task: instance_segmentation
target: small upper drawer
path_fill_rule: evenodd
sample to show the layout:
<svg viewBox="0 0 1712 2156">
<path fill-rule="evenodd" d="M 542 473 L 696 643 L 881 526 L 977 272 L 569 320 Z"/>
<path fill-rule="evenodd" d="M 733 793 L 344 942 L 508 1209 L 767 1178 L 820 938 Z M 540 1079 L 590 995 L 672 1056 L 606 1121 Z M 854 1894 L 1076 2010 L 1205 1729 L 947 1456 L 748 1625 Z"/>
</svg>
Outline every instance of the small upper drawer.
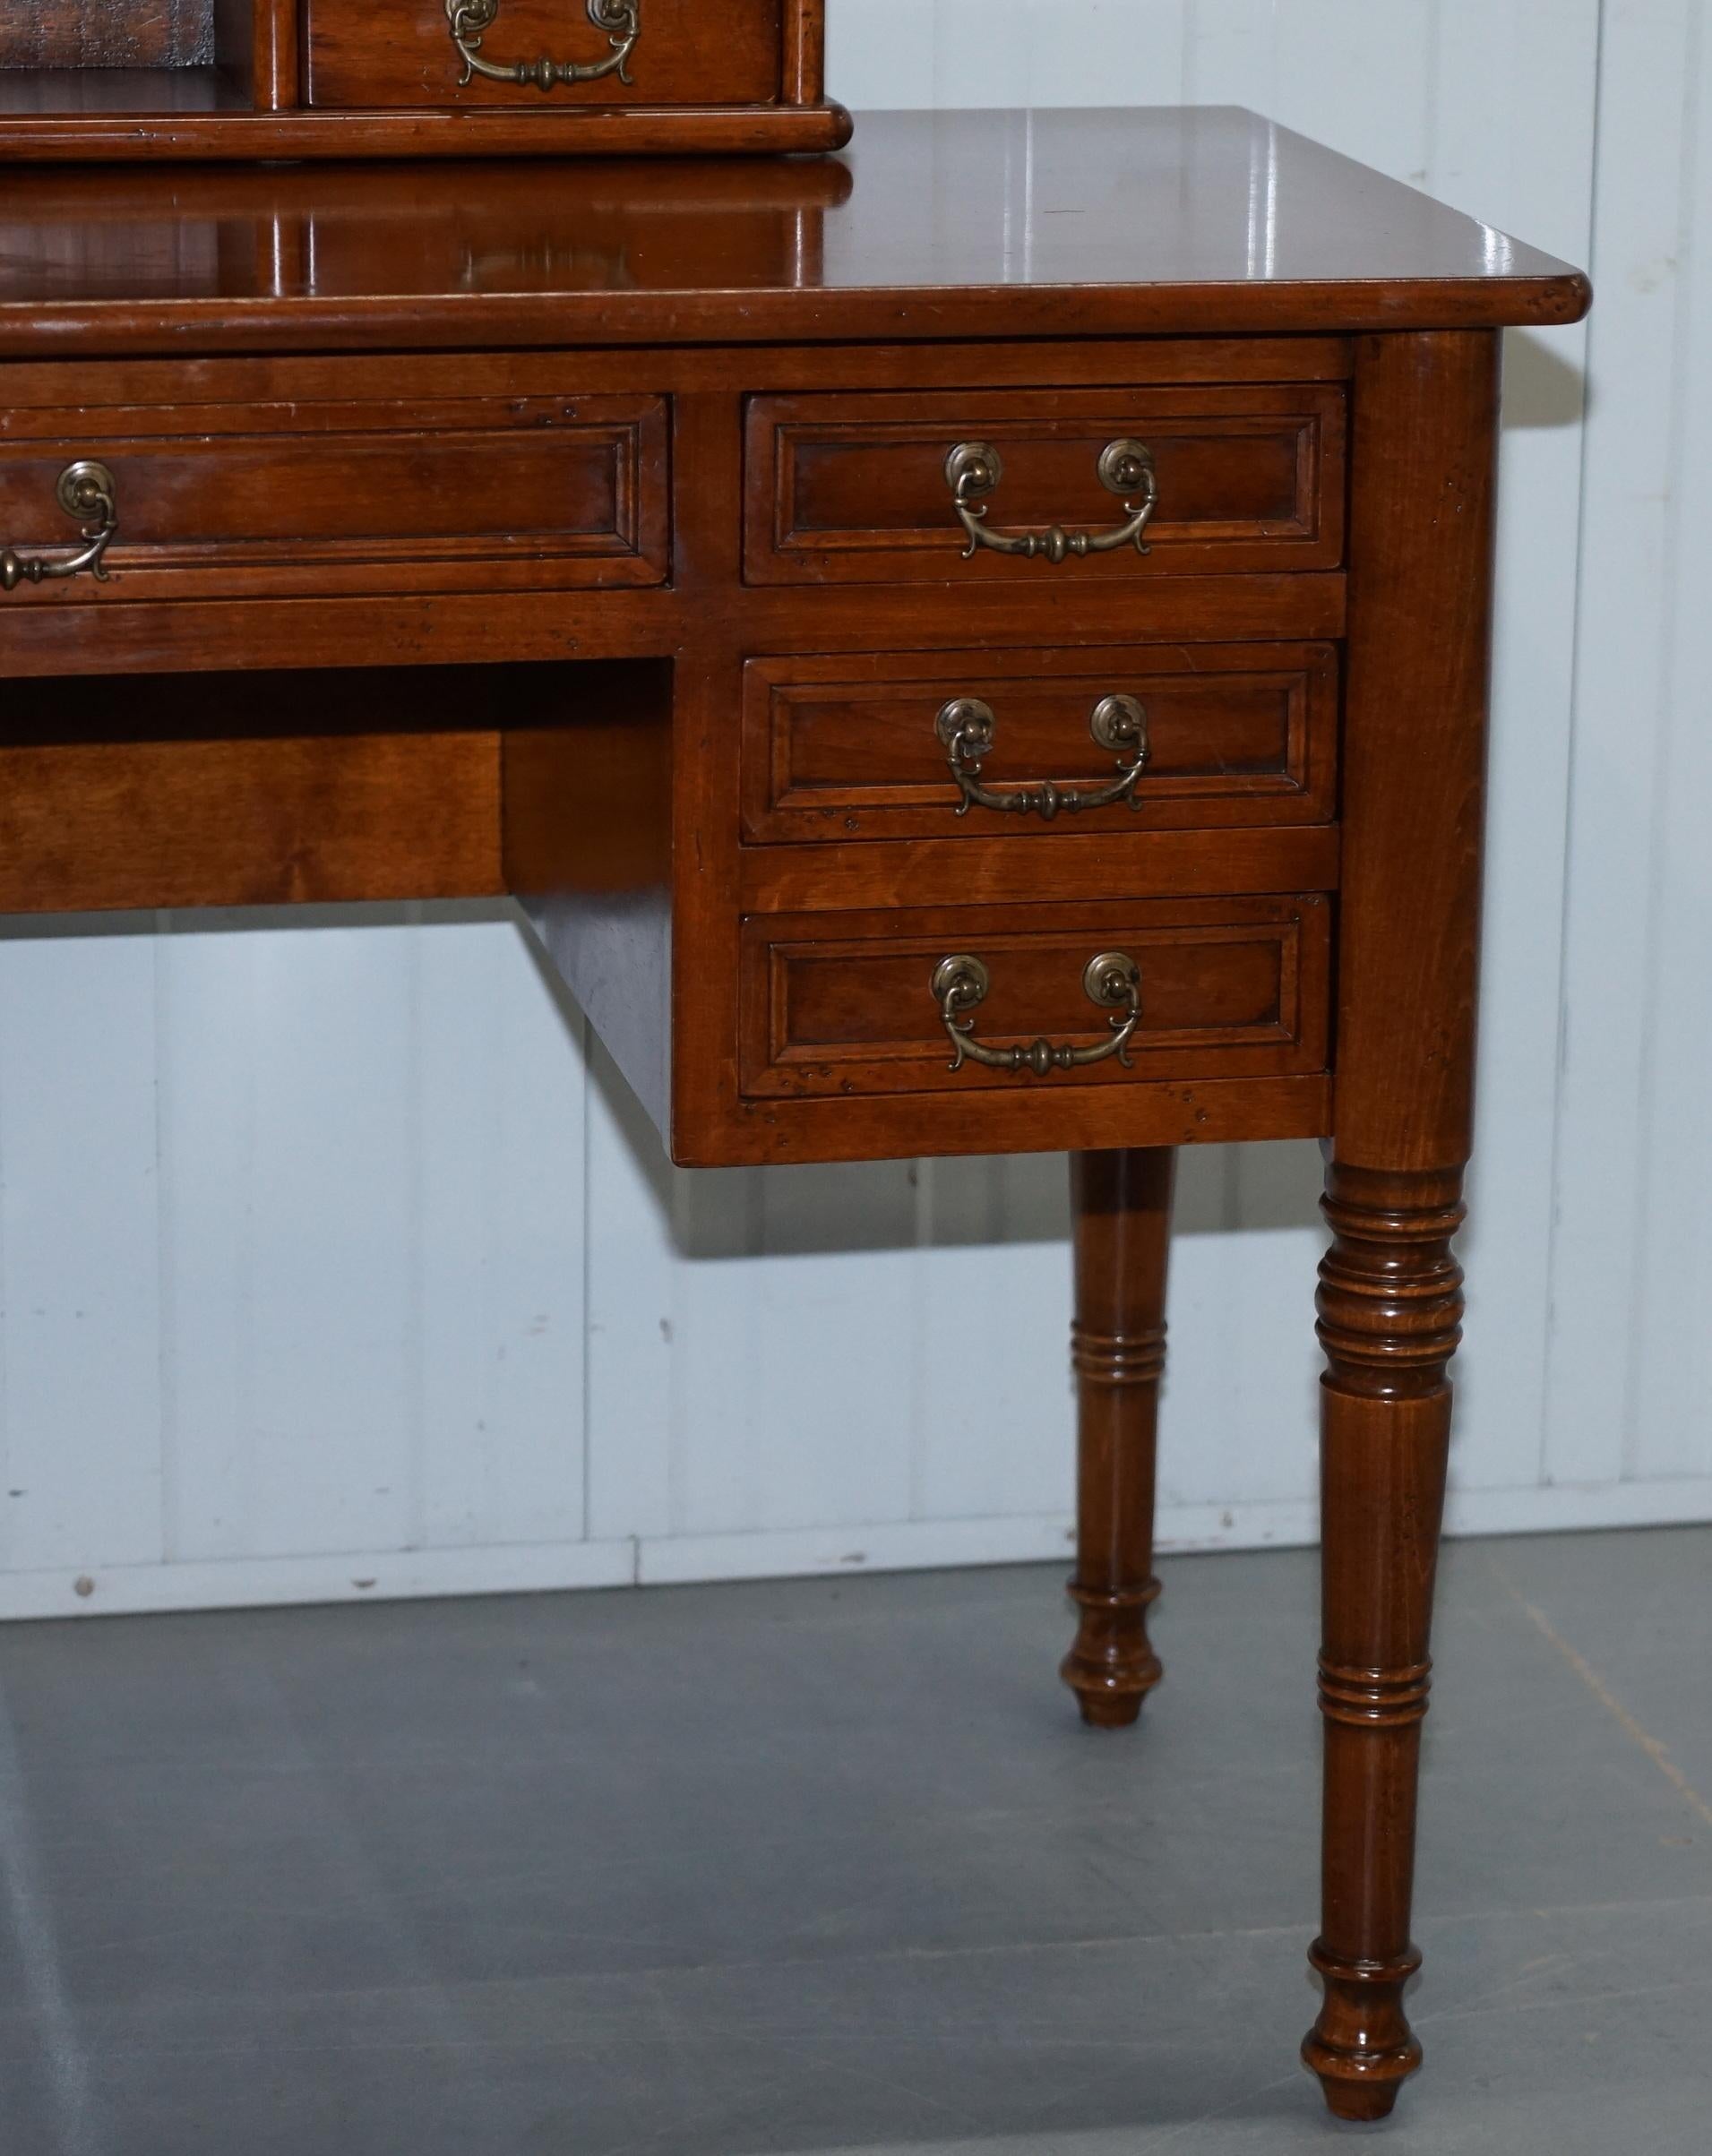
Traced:
<svg viewBox="0 0 1712 2156">
<path fill-rule="evenodd" d="M 752 659 L 744 670 L 743 832 L 751 843 L 1269 825 L 1330 821 L 1334 815 L 1338 664 L 1332 646 L 1247 644 Z"/>
<path fill-rule="evenodd" d="M 306 40 L 310 101 L 315 106 L 383 109 L 523 105 L 535 112 L 563 106 L 769 104 L 781 96 L 782 0 L 465 0 L 460 13 L 440 0 L 307 0 Z M 545 57 L 556 70 L 548 85 L 529 73 Z"/>
<path fill-rule="evenodd" d="M 953 1089 L 1123 1084 L 1140 1078 L 1200 1079 L 1308 1074 L 1326 1068 L 1330 906 L 1322 896 L 1196 900 L 1114 901 L 1092 905 L 756 916 L 743 923 L 741 1084 L 749 1097 L 845 1097 Z"/>
<path fill-rule="evenodd" d="M 1343 548 L 1344 397 L 1337 384 L 1268 387 L 753 397 L 747 409 L 745 492 L 746 576 L 751 583 L 895 583 L 1001 578 L 1107 578 L 1337 568 Z"/>
<path fill-rule="evenodd" d="M 0 532 L 13 556 L 0 607 L 32 599 L 65 602 L 309 592 L 327 594 L 660 584 L 667 575 L 667 408 L 658 397 L 575 398 L 496 394 L 388 399 L 367 397 L 13 411 L 0 435 Z M 78 570 L 108 515 L 97 494 L 110 503 L 112 528 L 96 560 Z M 80 497 L 72 473 L 93 470 L 111 485 Z"/>
</svg>

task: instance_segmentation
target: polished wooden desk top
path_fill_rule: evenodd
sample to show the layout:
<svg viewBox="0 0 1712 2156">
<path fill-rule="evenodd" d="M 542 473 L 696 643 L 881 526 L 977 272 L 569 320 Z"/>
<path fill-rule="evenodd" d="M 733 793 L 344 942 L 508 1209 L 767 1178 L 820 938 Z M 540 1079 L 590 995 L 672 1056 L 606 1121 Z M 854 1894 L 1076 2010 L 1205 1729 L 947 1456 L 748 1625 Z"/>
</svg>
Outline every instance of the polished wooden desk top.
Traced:
<svg viewBox="0 0 1712 2156">
<path fill-rule="evenodd" d="M 1076 1198 L 1080 1629 L 1064 1672 L 1093 1723 L 1131 1722 L 1159 1672 L 1146 1630 L 1173 1147 L 1217 1139 L 1328 1139 L 1323 1478 L 1324 2005 L 1303 2053 L 1340 2116 L 1381 2117 L 1421 2057 L 1406 2016 L 1416 1774 L 1462 1279 L 1453 1251 L 1471 1131 L 1501 326 L 1572 321 L 1589 302 L 1580 273 L 1245 113 L 1221 111 L 870 117 L 836 162 L 20 174 L 0 197 L 0 902 L 15 912 L 514 894 L 677 1158 L 693 1166 L 1037 1149 L 1071 1153 Z M 951 1353 L 976 1353 L 1002 1312 L 978 1311 Z"/>
<path fill-rule="evenodd" d="M 1258 116 L 1235 107 L 1145 110 L 865 115 L 851 150 L 836 159 L 574 164 L 8 172 L 0 211 L 0 353 L 220 351 L 942 337 L 1056 337 L 1463 327 L 1568 322 L 1586 309 L 1587 279 L 1567 265 Z"/>
</svg>

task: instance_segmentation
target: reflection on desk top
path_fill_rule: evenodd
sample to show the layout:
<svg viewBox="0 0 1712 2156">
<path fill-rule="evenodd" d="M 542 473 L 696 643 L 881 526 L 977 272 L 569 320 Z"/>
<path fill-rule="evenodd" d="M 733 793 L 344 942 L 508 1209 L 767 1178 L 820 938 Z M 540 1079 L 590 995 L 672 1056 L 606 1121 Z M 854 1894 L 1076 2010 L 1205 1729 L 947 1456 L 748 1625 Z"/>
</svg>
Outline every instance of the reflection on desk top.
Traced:
<svg viewBox="0 0 1712 2156">
<path fill-rule="evenodd" d="M 1586 312 L 1587 279 L 1565 264 L 1247 111 L 1210 107 L 866 115 L 839 159 L 277 167 L 9 171 L 0 206 L 0 354 L 669 342 L 1356 330 L 1564 322 Z"/>
</svg>

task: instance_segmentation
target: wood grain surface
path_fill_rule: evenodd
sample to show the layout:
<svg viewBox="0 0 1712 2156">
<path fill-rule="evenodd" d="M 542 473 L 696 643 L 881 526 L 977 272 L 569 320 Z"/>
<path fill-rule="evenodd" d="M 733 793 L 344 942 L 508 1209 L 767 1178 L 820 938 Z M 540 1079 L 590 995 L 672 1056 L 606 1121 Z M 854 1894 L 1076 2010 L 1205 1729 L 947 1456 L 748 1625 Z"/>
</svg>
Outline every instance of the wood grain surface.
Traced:
<svg viewBox="0 0 1712 2156">
<path fill-rule="evenodd" d="M 625 72 L 542 91 L 532 83 L 496 82 L 477 73 L 461 84 L 464 64 L 452 41 L 443 0 L 389 0 L 389 4 L 352 7 L 347 0 L 304 0 L 310 105 L 384 111 L 438 107 L 615 107 L 774 104 L 779 99 L 782 59 L 779 0 L 641 0 L 641 30 Z M 581 0 L 502 0 L 496 17 L 481 39 L 481 57 L 499 64 L 532 64 L 543 56 L 588 66 L 609 57 L 610 39 L 589 21 Z"/>
<path fill-rule="evenodd" d="M 1074 1250 L 1071 1358 L 1078 1395 L 1077 1557 L 1068 1592 L 1080 1614 L 1077 1633 L 1061 1670 L 1088 1725 L 1107 1729 L 1131 1726 L 1164 1672 L 1148 1634 L 1148 1611 L 1161 1593 L 1153 1568 L 1158 1401 L 1166 1361 L 1166 1308 L 1176 1159 L 1170 1147 L 1076 1153 L 1070 1158 Z"/>
<path fill-rule="evenodd" d="M 214 0 L 8 0 L 0 13 L 0 69 L 162 68 L 211 64 L 214 58 Z"/>
<path fill-rule="evenodd" d="M 1325 1788 L 1322 1929 L 1310 1957 L 1325 1983 L 1324 2005 L 1303 2049 L 1335 2113 L 1356 2120 L 1383 2117 L 1422 2057 L 1403 2000 L 1421 1958 L 1410 1937 L 1421 1724 L 1428 1701 L 1432 1588 L 1450 1429 L 1449 1363 L 1460 1336 L 1462 1274 L 1452 1252 L 1472 1138 L 1500 352 L 1494 337 L 1450 334 L 1367 339 L 1360 348 L 1352 511 L 1352 580 L 1335 1136 L 1325 1201 L 1334 1242 L 1321 1267 L 1323 1633 L 1321 1666 Z"/>
<path fill-rule="evenodd" d="M 1589 304 L 1585 276 L 1518 241 L 1494 248 L 1492 229 L 1240 108 L 870 114 L 832 186 L 822 163 L 736 169 L 693 159 L 637 176 L 629 165 L 570 164 L 542 186 L 524 174 L 485 174 L 482 188 L 411 169 L 284 174 L 126 175 L 115 199 L 90 176 L 42 171 L 8 181 L 0 272 L 0 351 L 108 350 L 342 348 L 812 339 L 1211 337 L 1575 321 Z M 396 115 L 361 122 L 331 113 L 260 116 L 247 124 L 246 155 L 503 155 L 521 145 L 612 154 L 634 141 L 632 116 L 522 111 Z M 169 259 L 139 257 L 129 288 L 78 278 L 80 259 L 111 259 L 115 224 L 218 234 L 214 282 L 179 279 Z M 21 116 L 0 131 L 0 157 L 85 159 L 133 151 L 141 129 L 117 121 L 79 131 Z M 842 138 L 813 108 L 750 116 L 704 109 L 727 147 L 828 149 Z M 236 154 L 222 120 L 185 116 L 152 132 L 177 160 Z M 308 237 L 331 218 L 342 228 L 337 274 L 324 279 L 321 244 L 275 245 L 280 228 Z M 783 220 L 800 245 L 757 251 L 755 219 Z M 1258 233 L 1251 176 L 1268 172 L 1265 234 Z M 1023 170 L 1050 175 L 1045 188 L 1019 189 Z M 661 245 L 675 226 L 698 245 Z M 745 188 L 767 207 L 743 214 Z"/>
</svg>

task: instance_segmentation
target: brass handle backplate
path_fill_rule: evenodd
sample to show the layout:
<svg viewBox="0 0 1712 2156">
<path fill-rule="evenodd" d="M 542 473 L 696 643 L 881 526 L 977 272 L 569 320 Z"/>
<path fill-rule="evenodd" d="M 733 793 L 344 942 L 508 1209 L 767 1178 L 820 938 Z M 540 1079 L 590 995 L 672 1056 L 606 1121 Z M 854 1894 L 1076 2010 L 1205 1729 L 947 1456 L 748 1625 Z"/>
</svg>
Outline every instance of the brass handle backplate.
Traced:
<svg viewBox="0 0 1712 2156">
<path fill-rule="evenodd" d="M 613 74 L 627 84 L 632 81 L 626 66 L 640 35 L 640 0 L 586 0 L 589 21 L 607 36 L 611 50 L 604 59 L 593 63 L 558 62 L 544 56 L 535 62 L 494 63 L 482 56 L 482 39 L 497 17 L 501 0 L 444 0 L 452 39 L 465 65 L 459 87 L 467 86 L 476 73 L 493 81 L 536 87 L 545 93 L 560 85 L 591 81 Z"/>
<path fill-rule="evenodd" d="M 1092 1002 L 1119 1012 L 1110 1019 L 1113 1037 L 1093 1047 L 1079 1048 L 1038 1039 L 1028 1044 L 994 1050 L 973 1038 L 975 1019 L 959 1017 L 984 1001 L 991 987 L 988 969 L 978 958 L 966 953 L 949 956 L 938 962 L 932 977 L 932 991 L 955 1052 L 950 1068 L 956 1071 L 968 1059 L 997 1069 L 1047 1076 L 1054 1070 L 1087 1067 L 1114 1057 L 1129 1068 L 1128 1044 L 1140 1018 L 1140 973 L 1134 959 L 1123 952 L 1104 952 L 1090 959 L 1083 972 L 1083 989 Z"/>
<path fill-rule="evenodd" d="M 1098 700 L 1089 715 L 1088 729 L 1097 744 L 1117 754 L 1118 775 L 1111 783 L 1098 788 L 1061 789 L 1051 779 L 999 793 L 979 784 L 979 766 L 994 746 L 997 721 L 991 706 L 976 698 L 955 698 L 942 706 L 936 717 L 934 728 L 963 797 L 955 813 L 965 816 L 971 804 L 1002 812 L 1037 813 L 1048 821 L 1061 812 L 1073 813 L 1127 802 L 1132 810 L 1140 808 L 1134 793 L 1149 759 L 1150 746 L 1146 709 L 1134 697 L 1114 693 Z"/>
<path fill-rule="evenodd" d="M 108 580 L 103 560 L 117 529 L 115 479 L 108 466 L 93 460 L 79 460 L 62 471 L 56 487 L 56 500 L 64 513 L 82 527 L 83 548 L 70 555 L 24 555 L 10 545 L 0 551 L 0 590 L 10 593 L 24 581 L 33 584 L 71 578 L 87 571 L 99 580 Z"/>
<path fill-rule="evenodd" d="M 1044 531 L 1009 535 L 995 534 L 986 523 L 986 498 L 995 492 L 1004 475 L 999 450 L 985 442 L 966 442 L 951 449 L 944 471 L 958 516 L 969 539 L 964 558 L 973 558 L 979 549 L 1061 563 L 1068 558 L 1113 552 L 1131 545 L 1146 554 L 1145 533 L 1157 506 L 1158 490 L 1154 458 L 1147 444 L 1129 437 L 1110 442 L 1099 456 L 1097 469 L 1103 487 L 1123 499 L 1129 520 L 1107 533 L 1071 533 L 1055 525 Z M 1129 498 L 1140 495 L 1139 507 Z"/>
</svg>

